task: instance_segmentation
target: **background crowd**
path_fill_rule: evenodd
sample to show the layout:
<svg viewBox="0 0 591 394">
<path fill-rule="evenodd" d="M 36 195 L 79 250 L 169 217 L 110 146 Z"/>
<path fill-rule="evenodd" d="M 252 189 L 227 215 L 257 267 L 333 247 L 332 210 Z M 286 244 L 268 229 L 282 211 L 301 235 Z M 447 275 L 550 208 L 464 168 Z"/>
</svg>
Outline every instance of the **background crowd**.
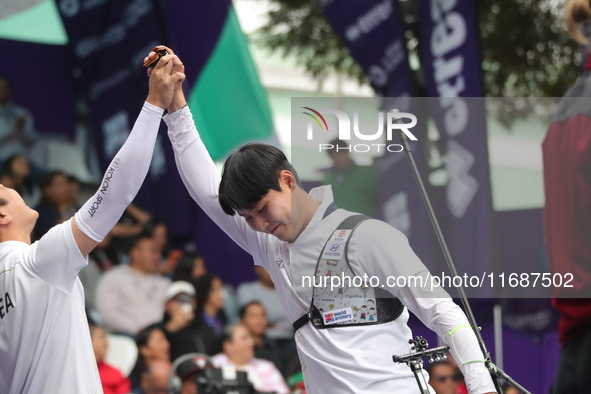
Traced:
<svg viewBox="0 0 591 394">
<path fill-rule="evenodd" d="M 293 329 L 282 308 L 269 275 L 262 266 L 252 265 L 258 280 L 241 284 L 235 288 L 208 272 L 208 263 L 191 242 L 176 250 L 170 246 L 166 224 L 139 206 L 131 204 L 119 222 L 108 235 L 89 255 L 89 264 L 79 274 L 85 293 L 85 301 L 93 346 L 105 394 L 123 394 L 127 393 L 148 394 L 167 393 L 169 376 L 173 372 L 183 380 L 182 393 L 196 393 L 193 376 L 202 369 L 194 359 L 188 359 L 172 372 L 173 362 L 188 354 L 200 353 L 211 357 L 208 366 L 219 368 L 230 365 L 247 373 L 256 391 L 268 393 L 305 393 L 300 363 L 297 356 Z M 72 217 L 96 185 L 86 184 L 64 171 L 37 167 L 29 159 L 29 148 L 36 134 L 32 114 L 12 102 L 9 76 L 0 76 L 0 138 L 10 142 L 11 149 L 0 149 L 0 183 L 18 191 L 29 206 L 35 207 L 40 216 L 32 238 L 37 240 L 52 227 Z M 340 206 L 370 214 L 376 210 L 378 202 L 374 192 L 377 186 L 377 174 L 372 167 L 359 166 L 352 161 L 347 150 L 337 151 L 336 147 L 348 147 L 345 141 L 333 140 L 334 149 L 327 151 L 334 166 L 325 170 L 325 182 L 336 188 Z M 430 384 L 438 394 L 467 394 L 460 370 L 449 354 L 449 360 L 429 365 Z M 106 362 L 109 344 L 121 337 L 128 338 L 137 350 L 133 365 L 112 365 Z M 114 364 L 120 363 L 114 355 Z"/>
</svg>

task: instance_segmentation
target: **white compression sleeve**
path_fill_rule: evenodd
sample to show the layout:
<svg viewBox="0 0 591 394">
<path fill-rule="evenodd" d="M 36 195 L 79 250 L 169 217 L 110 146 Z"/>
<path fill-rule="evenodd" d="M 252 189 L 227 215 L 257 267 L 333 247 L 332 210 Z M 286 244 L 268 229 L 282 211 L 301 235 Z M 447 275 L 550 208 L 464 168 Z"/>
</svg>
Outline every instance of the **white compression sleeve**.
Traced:
<svg viewBox="0 0 591 394">
<path fill-rule="evenodd" d="M 96 242 L 101 242 L 117 222 L 126 208 L 133 200 L 142 184 L 149 169 L 160 123 L 164 110 L 149 103 L 145 102 L 131 132 L 126 141 L 110 164 L 97 191 L 75 215 L 76 224 L 83 233 Z"/>
</svg>

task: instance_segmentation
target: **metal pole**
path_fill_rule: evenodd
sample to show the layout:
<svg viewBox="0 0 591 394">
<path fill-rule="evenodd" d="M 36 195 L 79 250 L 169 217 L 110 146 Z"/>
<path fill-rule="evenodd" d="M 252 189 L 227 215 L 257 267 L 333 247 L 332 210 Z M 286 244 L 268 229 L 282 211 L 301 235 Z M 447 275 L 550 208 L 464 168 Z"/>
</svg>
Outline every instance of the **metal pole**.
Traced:
<svg viewBox="0 0 591 394">
<path fill-rule="evenodd" d="M 446 261 L 453 277 L 459 276 L 440 227 L 429 197 L 413 157 L 407 138 L 402 130 L 396 129 L 400 142 L 407 157 L 414 177 L 420 192 Z M 489 370 L 498 393 L 502 393 L 500 378 L 506 381 L 523 393 L 526 394 L 532 394 L 516 382 L 503 371 L 492 363 L 490 355 L 483 340 L 463 287 L 459 286 L 457 289 L 469 322 L 478 342 L 485 359 L 485 365 Z M 396 123 L 404 124 L 400 118 L 392 120 Z M 398 110 L 392 110 L 389 112 L 398 112 Z"/>
<path fill-rule="evenodd" d="M 494 332 L 495 344 L 496 366 L 501 369 L 503 368 L 503 344 L 502 321 L 502 308 L 500 304 L 495 304 L 493 311 L 494 327 Z"/>
</svg>

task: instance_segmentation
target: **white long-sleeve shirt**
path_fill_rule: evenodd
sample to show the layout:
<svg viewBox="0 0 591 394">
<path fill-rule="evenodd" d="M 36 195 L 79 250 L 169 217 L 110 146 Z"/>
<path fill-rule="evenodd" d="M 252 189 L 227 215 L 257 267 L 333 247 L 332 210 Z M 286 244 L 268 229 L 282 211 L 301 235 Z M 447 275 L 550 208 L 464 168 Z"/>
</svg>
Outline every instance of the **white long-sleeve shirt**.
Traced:
<svg viewBox="0 0 591 394">
<path fill-rule="evenodd" d="M 225 215 L 217 199 L 220 178 L 215 166 L 197 132 L 189 108 L 185 108 L 165 117 L 180 174 L 190 194 L 211 219 L 268 271 L 275 284 L 278 296 L 291 322 L 295 321 L 308 311 L 312 289 L 302 287 L 302 276 L 314 275 L 316 263 L 327 238 L 349 213 L 340 209 L 323 219 L 324 213 L 333 200 L 330 186 L 313 189 L 309 194 L 321 204 L 312 219 L 294 243 L 284 242 L 268 234 L 253 231 L 242 217 Z M 374 393 L 405 393 L 414 394 L 417 390 L 417 384 L 408 366 L 393 363 L 391 356 L 409 353 L 408 339 L 413 337 L 407 323 L 409 312 L 405 309 L 401 316 L 393 322 L 378 325 L 317 329 L 310 324 L 305 325 L 296 332 L 296 342 L 308 392 L 312 394 L 329 392 Z M 420 289 L 397 288 L 390 290 L 429 327 L 448 340 L 453 339 L 455 345 L 452 352 L 461 365 L 470 394 L 481 394 L 495 391 L 491 378 L 483 363 L 483 356 L 464 314 L 444 292 L 433 298 L 415 298 L 419 296 L 434 297 Z M 362 224 L 352 236 L 348 252 L 355 272 L 379 276 L 381 283 L 386 283 L 386 276 L 427 274 L 426 268 L 411 249 L 405 236 L 397 230 L 380 221 L 370 220 Z"/>
</svg>

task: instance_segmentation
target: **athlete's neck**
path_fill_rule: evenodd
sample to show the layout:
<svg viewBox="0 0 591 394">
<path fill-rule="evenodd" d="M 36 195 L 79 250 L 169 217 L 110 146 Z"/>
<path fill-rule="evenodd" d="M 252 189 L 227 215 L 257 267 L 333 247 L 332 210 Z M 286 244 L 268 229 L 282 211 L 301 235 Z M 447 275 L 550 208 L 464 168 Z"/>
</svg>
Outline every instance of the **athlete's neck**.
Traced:
<svg viewBox="0 0 591 394">
<path fill-rule="evenodd" d="M 0 243 L 10 241 L 14 241 L 23 242 L 30 245 L 31 243 L 31 238 L 30 233 L 26 235 L 22 234 L 17 234 L 13 232 L 9 231 L 2 231 L 4 232 L 0 232 Z"/>
<path fill-rule="evenodd" d="M 292 229 L 297 229 L 292 238 L 293 243 L 305 229 L 312 219 L 318 208 L 320 207 L 321 203 L 313 198 L 300 188 L 299 188 L 294 191 L 294 196 L 292 200 L 295 210 L 292 207 L 292 222 L 295 226 L 292 225 Z"/>
</svg>

